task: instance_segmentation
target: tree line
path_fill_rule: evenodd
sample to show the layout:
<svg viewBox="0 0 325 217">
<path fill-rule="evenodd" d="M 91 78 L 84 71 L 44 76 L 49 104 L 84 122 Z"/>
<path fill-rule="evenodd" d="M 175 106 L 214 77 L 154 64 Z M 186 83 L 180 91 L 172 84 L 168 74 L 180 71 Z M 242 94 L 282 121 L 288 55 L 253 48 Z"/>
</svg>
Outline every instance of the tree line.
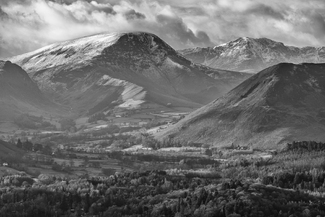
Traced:
<svg viewBox="0 0 325 217">
<path fill-rule="evenodd" d="M 312 150 L 320 151 L 324 151 L 325 149 L 325 143 L 313 141 L 294 141 L 291 143 L 287 143 L 286 150 L 291 151 L 314 151 Z"/>
<path fill-rule="evenodd" d="M 209 217 L 262 216 L 308 216 L 325 215 L 325 199 L 301 192 L 287 190 L 261 184 L 255 184 L 238 180 L 220 181 L 212 179 L 177 177 L 169 176 L 163 171 L 146 171 L 148 172 L 117 173 L 109 177 L 98 177 L 90 179 L 84 179 L 72 180 L 57 178 L 50 176 L 39 176 L 37 182 L 31 180 L 19 181 L 17 177 L 3 177 L 0 181 L 0 216 L 16 217 L 71 216 L 153 216 L 205 216 Z"/>
</svg>

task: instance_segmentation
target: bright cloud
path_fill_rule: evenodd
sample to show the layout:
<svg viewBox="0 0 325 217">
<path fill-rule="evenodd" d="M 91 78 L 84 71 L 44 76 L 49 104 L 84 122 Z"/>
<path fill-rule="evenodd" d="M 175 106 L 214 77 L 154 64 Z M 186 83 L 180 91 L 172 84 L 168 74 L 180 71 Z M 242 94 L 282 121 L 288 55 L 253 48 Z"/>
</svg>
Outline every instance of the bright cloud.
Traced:
<svg viewBox="0 0 325 217">
<path fill-rule="evenodd" d="M 255 37 L 265 37 L 291 45 L 302 46 L 323 46 L 325 42 L 325 22 L 324 18 L 325 10 L 325 0 L 306 0 L 302 1 L 292 0 L 272 0 L 266 1 L 260 0 L 141 0 L 44 0 L 0 0 L 0 59 L 34 50 L 51 43 L 103 32 L 115 32 L 146 31 L 156 34 L 176 49 L 197 46 L 213 46 L 242 36 Z"/>
</svg>

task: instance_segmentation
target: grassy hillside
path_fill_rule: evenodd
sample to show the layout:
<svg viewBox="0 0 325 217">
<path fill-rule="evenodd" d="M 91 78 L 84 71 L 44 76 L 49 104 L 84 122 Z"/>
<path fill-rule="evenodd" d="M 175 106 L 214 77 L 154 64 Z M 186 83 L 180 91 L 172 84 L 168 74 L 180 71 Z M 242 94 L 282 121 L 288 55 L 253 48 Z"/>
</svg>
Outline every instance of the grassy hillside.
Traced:
<svg viewBox="0 0 325 217">
<path fill-rule="evenodd" d="M 281 144 L 295 140 L 309 140 L 324 141 L 325 137 L 324 133 L 325 127 L 324 115 L 325 99 L 325 78 L 324 74 L 325 64 L 308 64 L 296 65 L 283 63 L 264 70 L 245 81 L 234 89 L 224 96 L 197 110 L 190 114 L 184 119 L 172 126 L 164 132 L 157 136 L 159 138 L 173 138 L 177 140 L 199 142 L 217 146 L 224 146 L 234 144 L 268 148 L 281 148 Z"/>
</svg>

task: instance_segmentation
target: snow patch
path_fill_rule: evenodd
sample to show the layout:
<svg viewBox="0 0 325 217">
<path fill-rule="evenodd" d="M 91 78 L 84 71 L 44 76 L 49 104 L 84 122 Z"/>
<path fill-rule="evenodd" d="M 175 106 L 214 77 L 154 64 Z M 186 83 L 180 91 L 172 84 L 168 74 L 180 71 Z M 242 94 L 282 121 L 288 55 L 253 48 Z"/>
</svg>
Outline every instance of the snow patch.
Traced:
<svg viewBox="0 0 325 217">
<path fill-rule="evenodd" d="M 312 76 L 307 80 L 304 82 L 307 84 L 317 92 L 321 92 L 321 90 L 317 81 L 317 79 Z"/>
<path fill-rule="evenodd" d="M 32 52 L 27 53 L 11 58 L 10 60 L 15 63 L 19 65 L 23 65 L 24 60 L 27 59 L 29 60 L 24 64 L 24 69 L 28 71 L 33 69 L 34 70 L 38 68 L 41 69 L 53 67 L 68 64 L 72 67 L 79 64 L 85 64 L 94 57 L 98 55 L 106 48 L 113 45 L 118 41 L 122 34 L 118 33 L 114 33 L 112 34 L 101 34 L 58 43 L 47 46 Z"/>
<path fill-rule="evenodd" d="M 173 67 L 182 69 L 185 67 L 175 62 L 168 57 L 166 59 L 166 64 Z"/>
<path fill-rule="evenodd" d="M 118 106 L 118 107 L 132 109 L 139 108 L 140 105 L 145 102 L 145 98 L 147 93 L 144 89 L 143 87 L 137 85 L 127 81 L 110 77 L 109 75 L 103 75 L 102 78 L 98 80 L 97 85 L 102 86 L 107 86 L 124 87 L 124 89 L 121 95 L 121 96 L 123 103 Z"/>
<path fill-rule="evenodd" d="M 129 82 L 125 87 L 124 91 L 122 93 L 122 97 L 123 101 L 128 101 L 126 100 L 133 98 L 131 99 L 138 100 L 143 100 L 145 97 L 147 92 L 143 90 L 145 89 L 144 88 Z"/>
<path fill-rule="evenodd" d="M 228 45 L 228 43 L 224 43 L 213 47 L 213 49 L 217 49 L 219 47 L 224 47 Z"/>
<path fill-rule="evenodd" d="M 139 108 L 141 104 L 145 102 L 144 100 L 136 100 L 132 99 L 128 99 L 123 103 L 121 104 L 117 107 L 123 108 L 134 109 Z"/>
<path fill-rule="evenodd" d="M 123 80 L 118 79 L 110 77 L 109 75 L 104 75 L 97 83 L 97 85 L 102 86 L 116 86 L 114 87 L 122 86 L 126 86 L 128 82 Z"/>
</svg>

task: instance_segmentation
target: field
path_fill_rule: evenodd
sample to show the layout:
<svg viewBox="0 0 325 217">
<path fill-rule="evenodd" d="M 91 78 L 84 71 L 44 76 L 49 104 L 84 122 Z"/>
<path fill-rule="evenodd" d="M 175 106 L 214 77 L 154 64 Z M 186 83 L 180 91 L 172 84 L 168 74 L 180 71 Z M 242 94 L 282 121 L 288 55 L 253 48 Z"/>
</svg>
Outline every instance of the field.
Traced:
<svg viewBox="0 0 325 217">
<path fill-rule="evenodd" d="M 92 154 L 88 153 L 82 154 L 76 153 L 76 158 L 71 157 L 67 158 L 53 158 L 53 162 L 59 165 L 63 165 L 69 168 L 69 170 L 65 172 L 59 171 L 53 171 L 52 166 L 44 164 L 38 164 L 37 167 L 29 167 L 29 169 L 35 170 L 41 172 L 39 173 L 53 175 L 64 177 L 74 177 L 74 178 L 86 175 L 90 177 L 101 176 L 106 175 L 102 173 L 104 169 L 109 169 L 113 171 L 119 172 L 124 171 L 131 171 L 126 167 L 121 165 L 118 160 L 115 160 L 102 155 L 96 154 Z"/>
<path fill-rule="evenodd" d="M 5 176 L 11 174 L 19 174 L 22 172 L 20 171 L 12 168 L 1 166 L 0 167 L 0 177 Z"/>
</svg>

